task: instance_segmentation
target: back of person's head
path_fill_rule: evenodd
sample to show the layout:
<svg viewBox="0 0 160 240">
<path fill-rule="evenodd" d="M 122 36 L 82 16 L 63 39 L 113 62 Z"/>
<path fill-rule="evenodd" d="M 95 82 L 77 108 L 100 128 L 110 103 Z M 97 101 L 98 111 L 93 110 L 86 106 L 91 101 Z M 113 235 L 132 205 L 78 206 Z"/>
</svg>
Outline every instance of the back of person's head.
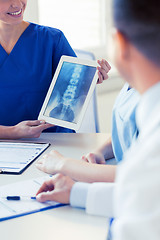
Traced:
<svg viewBox="0 0 160 240">
<path fill-rule="evenodd" d="M 113 12 L 114 24 L 117 30 L 122 33 L 125 37 L 129 41 L 146 57 L 160 67 L 160 0 L 153 0 L 149 1 L 145 0 L 113 0 Z"/>
</svg>

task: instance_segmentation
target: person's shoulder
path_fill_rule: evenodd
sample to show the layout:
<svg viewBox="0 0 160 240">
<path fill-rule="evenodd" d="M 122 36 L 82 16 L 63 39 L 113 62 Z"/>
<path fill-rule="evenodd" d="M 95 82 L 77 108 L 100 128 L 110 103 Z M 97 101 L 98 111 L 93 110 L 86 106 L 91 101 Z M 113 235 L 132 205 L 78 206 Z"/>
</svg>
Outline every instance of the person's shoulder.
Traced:
<svg viewBox="0 0 160 240">
<path fill-rule="evenodd" d="M 64 33 L 60 30 L 56 28 L 51 27 L 37 24 L 33 23 L 30 23 L 32 27 L 32 29 L 39 35 L 43 35 L 41 36 L 49 38 L 52 37 L 50 38 L 56 37 L 57 39 L 58 35 L 60 38 L 63 34 Z"/>
</svg>

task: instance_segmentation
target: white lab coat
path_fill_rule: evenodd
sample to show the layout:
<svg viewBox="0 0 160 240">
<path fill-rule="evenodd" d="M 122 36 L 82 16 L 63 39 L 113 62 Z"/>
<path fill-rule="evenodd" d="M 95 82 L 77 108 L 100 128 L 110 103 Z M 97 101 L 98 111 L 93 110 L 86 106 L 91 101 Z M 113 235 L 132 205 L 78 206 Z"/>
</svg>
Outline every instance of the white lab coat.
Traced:
<svg viewBox="0 0 160 240">
<path fill-rule="evenodd" d="M 140 132 L 138 140 L 134 143 L 125 155 L 124 160 L 119 164 L 117 172 L 116 183 L 97 183 L 89 184 L 81 183 L 87 187 L 85 187 L 85 192 L 83 191 L 83 187 L 80 183 L 76 183 L 71 194 L 71 205 L 76 206 L 85 207 L 87 213 L 97 215 L 109 217 L 115 217 L 112 227 L 113 240 L 160 240 L 160 82 L 145 93 L 141 100 L 137 113 L 137 122 Z M 79 204 L 78 202 L 82 201 L 83 198 L 83 205 Z"/>
<path fill-rule="evenodd" d="M 140 130 L 140 134 L 138 140 L 132 146 L 126 155 L 125 158 L 118 168 L 117 176 L 116 180 L 117 184 L 115 191 L 114 201 L 115 219 L 112 229 L 113 235 L 113 240 L 160 240 L 160 84 L 157 84 L 143 96 L 137 112 L 137 123 Z"/>
</svg>

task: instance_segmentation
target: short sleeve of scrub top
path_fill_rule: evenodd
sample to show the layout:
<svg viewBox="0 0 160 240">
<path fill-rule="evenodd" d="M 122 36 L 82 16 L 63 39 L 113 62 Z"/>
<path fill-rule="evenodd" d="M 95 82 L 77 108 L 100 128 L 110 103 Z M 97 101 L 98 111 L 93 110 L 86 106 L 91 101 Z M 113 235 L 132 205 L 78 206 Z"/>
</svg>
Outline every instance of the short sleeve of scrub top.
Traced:
<svg viewBox="0 0 160 240">
<path fill-rule="evenodd" d="M 113 108 L 112 121 L 112 144 L 114 155 L 117 161 L 118 162 L 122 160 L 124 152 L 130 147 L 132 142 L 137 138 L 138 134 L 135 118 L 136 109 L 140 98 L 139 93 L 137 93 L 135 89 L 131 88 L 128 87 L 130 86 L 126 83 L 120 92 L 115 102 L 115 104 Z"/>
<path fill-rule="evenodd" d="M 0 117 L 0 125 L 11 126 L 25 120 L 36 120 L 38 116 L 52 79 L 60 59 L 62 55 L 76 56 L 64 35 L 60 30 L 31 23 L 22 34 L 10 54 L 8 55 L 0 44 Z M 48 130 L 55 132 L 73 132 L 72 130 L 56 126 Z"/>
</svg>

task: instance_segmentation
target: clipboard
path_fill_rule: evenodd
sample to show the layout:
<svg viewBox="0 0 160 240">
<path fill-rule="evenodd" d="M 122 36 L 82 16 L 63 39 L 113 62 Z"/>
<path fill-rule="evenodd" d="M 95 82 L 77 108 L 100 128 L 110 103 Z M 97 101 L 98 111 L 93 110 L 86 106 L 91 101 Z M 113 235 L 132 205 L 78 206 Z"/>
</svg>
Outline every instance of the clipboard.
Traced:
<svg viewBox="0 0 160 240">
<path fill-rule="evenodd" d="M 14 183 L 6 185 L 0 187 L 0 222 L 11 219 L 39 212 L 63 206 L 66 205 L 56 202 L 52 201 L 48 201 L 44 203 L 41 203 L 35 200 L 29 200 L 11 201 L 5 200 L 4 201 L 3 196 L 12 195 L 18 195 L 25 196 L 26 194 L 29 196 L 35 196 L 36 193 L 44 181 L 50 178 L 50 176 L 45 176 L 47 177 L 43 177 L 26 180 L 21 182 L 21 181 Z"/>
<path fill-rule="evenodd" d="M 23 142 L 0 142 L 0 174 L 20 174 L 30 166 L 32 162 L 40 156 L 50 145 L 50 143 L 35 143 L 27 142 L 29 143 Z"/>
</svg>

